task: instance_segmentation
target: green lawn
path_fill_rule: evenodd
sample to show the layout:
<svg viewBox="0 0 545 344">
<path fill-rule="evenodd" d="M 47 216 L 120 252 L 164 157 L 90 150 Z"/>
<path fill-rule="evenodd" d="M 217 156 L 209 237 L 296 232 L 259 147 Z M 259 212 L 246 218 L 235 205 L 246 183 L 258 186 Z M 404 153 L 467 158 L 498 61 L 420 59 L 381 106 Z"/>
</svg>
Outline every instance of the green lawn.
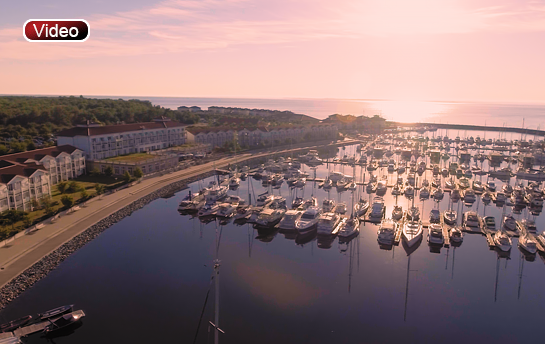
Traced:
<svg viewBox="0 0 545 344">
<path fill-rule="evenodd" d="M 136 162 L 153 158 L 154 156 L 147 153 L 133 153 L 135 154 L 131 154 L 113 157 L 105 159 L 106 161 L 127 162 Z"/>
</svg>

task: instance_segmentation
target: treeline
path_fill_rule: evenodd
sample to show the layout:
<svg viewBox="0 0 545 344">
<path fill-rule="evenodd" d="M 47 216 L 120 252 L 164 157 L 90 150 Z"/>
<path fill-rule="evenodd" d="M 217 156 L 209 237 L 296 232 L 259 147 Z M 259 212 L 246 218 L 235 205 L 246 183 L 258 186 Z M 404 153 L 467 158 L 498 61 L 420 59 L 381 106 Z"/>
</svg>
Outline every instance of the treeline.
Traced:
<svg viewBox="0 0 545 344">
<path fill-rule="evenodd" d="M 71 126 L 91 120 L 105 124 L 113 124 L 121 122 L 129 123 L 150 121 L 154 118 L 161 116 L 169 117 L 174 120 L 189 124 L 193 124 L 199 122 L 199 116 L 188 111 L 173 110 L 153 105 L 150 101 L 130 100 L 94 99 L 81 97 L 40 97 L 18 96 L 5 96 L 0 98 L 0 125 L 26 125 L 30 123 L 43 124 L 49 123 L 61 127 Z"/>
<path fill-rule="evenodd" d="M 54 135 L 62 129 L 84 123 L 88 120 L 104 124 L 144 122 L 152 121 L 156 117 L 164 116 L 186 124 L 194 124 L 199 122 L 199 115 L 186 111 L 173 110 L 153 105 L 150 101 L 130 100 L 94 99 L 81 97 L 41 97 L 19 96 L 0 96 L 0 155 L 45 147 L 54 144 Z"/>
</svg>

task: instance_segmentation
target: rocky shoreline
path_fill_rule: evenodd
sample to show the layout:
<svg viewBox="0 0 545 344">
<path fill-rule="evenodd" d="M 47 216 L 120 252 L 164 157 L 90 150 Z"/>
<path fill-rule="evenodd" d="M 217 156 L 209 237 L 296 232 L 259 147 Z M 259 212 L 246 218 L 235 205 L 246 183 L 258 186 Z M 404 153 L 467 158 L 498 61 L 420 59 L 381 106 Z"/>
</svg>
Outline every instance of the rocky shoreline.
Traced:
<svg viewBox="0 0 545 344">
<path fill-rule="evenodd" d="M 47 255 L 6 284 L 0 290 L 0 309 L 4 308 L 18 296 L 37 282 L 45 277 L 69 256 L 89 242 L 96 238 L 104 231 L 127 216 L 140 209 L 149 203 L 159 198 L 174 194 L 193 182 L 213 175 L 212 171 L 194 177 L 177 181 L 161 188 L 135 201 L 114 213 L 99 221 L 58 248 L 54 251 Z"/>
</svg>

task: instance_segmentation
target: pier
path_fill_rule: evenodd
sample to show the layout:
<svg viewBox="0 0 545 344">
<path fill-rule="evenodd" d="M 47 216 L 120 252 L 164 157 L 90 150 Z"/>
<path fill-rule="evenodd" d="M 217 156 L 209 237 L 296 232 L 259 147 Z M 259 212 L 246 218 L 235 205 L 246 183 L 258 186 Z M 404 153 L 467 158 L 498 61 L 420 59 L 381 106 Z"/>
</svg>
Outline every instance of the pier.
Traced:
<svg viewBox="0 0 545 344">
<path fill-rule="evenodd" d="M 73 312 L 65 314 L 61 316 L 56 317 L 49 320 L 43 321 L 26 326 L 19 328 L 12 332 L 0 333 L 0 340 L 8 338 L 12 338 L 14 337 L 19 338 L 27 336 L 34 333 L 41 332 L 49 325 L 59 319 L 63 316 L 69 314 L 76 318 L 80 319 L 86 315 L 82 310 L 78 310 Z"/>
</svg>

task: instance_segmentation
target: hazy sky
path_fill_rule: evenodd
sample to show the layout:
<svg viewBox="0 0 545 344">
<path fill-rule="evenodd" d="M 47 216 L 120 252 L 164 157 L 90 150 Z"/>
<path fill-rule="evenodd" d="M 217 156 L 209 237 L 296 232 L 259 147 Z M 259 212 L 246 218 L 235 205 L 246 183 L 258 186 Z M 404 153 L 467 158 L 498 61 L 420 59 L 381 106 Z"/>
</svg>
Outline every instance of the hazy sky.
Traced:
<svg viewBox="0 0 545 344">
<path fill-rule="evenodd" d="M 356 98 L 360 99 L 381 98 L 404 100 L 472 100 L 514 102 L 545 102 L 545 1 L 505 0 L 187 0 L 148 1 L 138 0 L 36 0 L 14 1 L 1 0 L 0 23 L 0 94 L 41 94 L 169 96 Z M 85 43 L 29 43 L 23 39 L 22 26 L 27 19 L 86 19 L 91 25 L 91 36 Z"/>
</svg>

